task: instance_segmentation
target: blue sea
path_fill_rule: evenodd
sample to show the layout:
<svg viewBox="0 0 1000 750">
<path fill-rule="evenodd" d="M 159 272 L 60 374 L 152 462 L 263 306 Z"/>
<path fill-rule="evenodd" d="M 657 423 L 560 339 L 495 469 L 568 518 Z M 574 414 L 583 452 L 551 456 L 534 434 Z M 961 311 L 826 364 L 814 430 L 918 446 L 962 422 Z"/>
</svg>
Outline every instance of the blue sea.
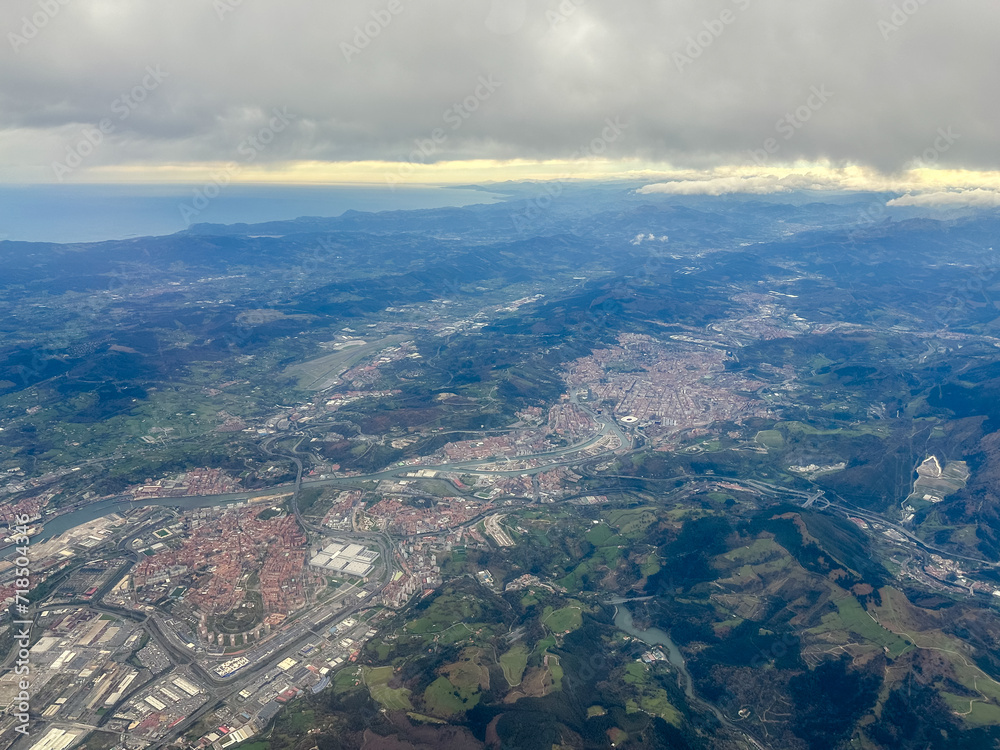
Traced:
<svg viewBox="0 0 1000 750">
<path fill-rule="evenodd" d="M 0 240 L 11 240 L 68 243 L 171 234 L 186 229 L 188 224 L 180 209 L 181 204 L 190 204 L 199 186 L 173 185 L 0 185 Z M 494 202 L 499 197 L 477 189 L 421 186 L 307 186 L 229 185 L 198 216 L 196 222 L 231 224 L 293 219 L 303 216 L 335 217 L 348 210 L 372 211 L 436 208 Z"/>
</svg>

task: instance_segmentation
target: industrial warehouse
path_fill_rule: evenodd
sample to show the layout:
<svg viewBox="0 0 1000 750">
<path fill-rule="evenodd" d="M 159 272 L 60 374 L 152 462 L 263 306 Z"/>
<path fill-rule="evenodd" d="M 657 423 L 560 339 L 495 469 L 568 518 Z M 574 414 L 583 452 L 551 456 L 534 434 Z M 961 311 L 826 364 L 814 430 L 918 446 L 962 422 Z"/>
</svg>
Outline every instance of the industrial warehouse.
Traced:
<svg viewBox="0 0 1000 750">
<path fill-rule="evenodd" d="M 377 552 L 358 544 L 331 543 L 313 555 L 310 561 L 311 566 L 327 573 L 339 574 L 346 574 L 366 580 L 373 570 L 378 556 Z"/>
</svg>

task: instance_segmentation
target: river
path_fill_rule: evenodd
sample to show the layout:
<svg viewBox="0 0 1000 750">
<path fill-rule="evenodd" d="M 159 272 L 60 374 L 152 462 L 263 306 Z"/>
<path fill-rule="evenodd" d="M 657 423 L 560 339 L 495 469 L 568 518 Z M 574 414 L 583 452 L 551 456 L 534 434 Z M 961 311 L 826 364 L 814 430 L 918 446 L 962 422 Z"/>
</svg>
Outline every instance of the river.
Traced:
<svg viewBox="0 0 1000 750">
<path fill-rule="evenodd" d="M 694 693 L 692 679 L 688 671 L 682 654 L 666 632 L 656 627 L 641 630 L 635 627 L 631 613 L 627 608 L 619 605 L 629 600 L 621 600 L 615 599 L 608 603 L 617 605 L 614 623 L 616 627 L 643 642 L 649 645 L 663 646 L 666 651 L 669 663 L 683 676 L 685 694 L 689 700 L 694 699 Z"/>
<path fill-rule="evenodd" d="M 679 672 L 683 679 L 685 695 L 691 703 L 700 705 L 713 713 L 721 723 L 740 734 L 753 748 L 764 750 L 764 746 L 724 716 L 720 709 L 694 694 L 693 683 L 682 654 L 666 632 L 656 627 L 640 630 L 634 625 L 633 618 L 629 610 L 621 605 L 634 599 L 616 598 L 606 602 L 616 606 L 614 625 L 622 631 L 649 645 L 662 646 L 666 651 L 669 663 Z"/>
<path fill-rule="evenodd" d="M 70 512 L 58 515 L 44 522 L 44 527 L 40 534 L 32 538 L 32 543 L 41 543 L 78 526 L 114 513 L 124 513 L 132 509 L 150 506 L 165 506 L 189 510 L 198 508 L 211 507 L 246 501 L 252 497 L 265 494 L 276 494 L 291 490 L 271 489 L 252 492 L 235 493 L 213 496 L 192 496 L 154 499 L 137 501 L 127 501 L 111 498 L 88 504 Z"/>
<path fill-rule="evenodd" d="M 190 509 L 223 505 L 256 497 L 293 491 L 292 485 L 281 486 L 214 496 L 192 496 L 135 501 L 122 501 L 116 498 L 109 498 L 82 506 L 44 521 L 43 531 L 32 540 L 37 543 L 43 542 L 78 526 L 116 512 L 124 512 L 132 508 L 154 505 L 167 506 L 182 509 Z M 475 468 L 485 461 L 466 461 L 451 464 L 431 465 L 393 466 L 371 474 L 304 481 L 302 485 L 319 486 L 344 484 L 352 486 L 361 481 L 395 477 L 402 473 L 412 473 L 424 469 L 440 471 L 457 471 Z M 581 443 L 546 453 L 534 454 L 529 458 L 557 458 L 577 452 L 591 445 L 610 431 L 616 433 L 624 443 L 625 437 L 613 422 L 602 420 L 594 415 L 603 426 L 597 435 Z M 573 461 L 559 461 L 530 469 L 504 470 L 490 470 L 490 474 L 501 476 L 513 476 L 538 473 Z M 296 460 L 294 456 L 286 454 L 274 454 L 283 455 Z"/>
</svg>

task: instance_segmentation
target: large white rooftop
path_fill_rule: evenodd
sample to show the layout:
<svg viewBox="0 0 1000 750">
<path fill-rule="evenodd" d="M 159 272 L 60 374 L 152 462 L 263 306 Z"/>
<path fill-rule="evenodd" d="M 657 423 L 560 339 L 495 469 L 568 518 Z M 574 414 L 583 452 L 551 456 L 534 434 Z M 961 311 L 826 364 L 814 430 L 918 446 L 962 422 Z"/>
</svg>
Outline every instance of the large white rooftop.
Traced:
<svg viewBox="0 0 1000 750">
<path fill-rule="evenodd" d="M 363 578 L 368 576 L 374 568 L 374 564 L 380 554 L 376 551 L 371 550 L 360 544 L 353 544 L 331 543 L 315 554 L 310 560 L 310 565 L 325 572 L 345 574 Z"/>
</svg>

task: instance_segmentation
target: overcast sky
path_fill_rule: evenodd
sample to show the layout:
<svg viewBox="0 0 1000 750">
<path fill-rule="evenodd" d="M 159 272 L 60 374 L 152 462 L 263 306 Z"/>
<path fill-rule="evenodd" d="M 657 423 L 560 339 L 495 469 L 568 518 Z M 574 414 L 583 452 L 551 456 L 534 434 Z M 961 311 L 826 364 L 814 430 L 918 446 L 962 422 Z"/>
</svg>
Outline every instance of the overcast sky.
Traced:
<svg viewBox="0 0 1000 750">
<path fill-rule="evenodd" d="M 280 175 L 365 175 L 365 162 L 400 162 L 391 170 L 403 179 L 450 175 L 467 160 L 516 160 L 505 168 L 477 161 L 495 179 L 545 171 L 544 161 L 602 157 L 598 172 L 612 174 L 628 169 L 726 170 L 737 166 L 766 171 L 798 160 L 865 167 L 893 176 L 922 159 L 924 166 L 983 171 L 1000 169 L 1000 96 L 998 92 L 1000 5 L 996 0 L 624 0 L 385 0 L 3 0 L 0 14 L 0 181 L 75 181 L 120 176 L 172 179 L 210 163 L 237 163 L 243 176 L 258 175 L 262 164 Z M 88 133 L 98 146 L 76 148 Z M 386 165 L 369 165 L 381 181 Z M 418 168 L 422 162 L 438 162 L 437 171 Z"/>
</svg>

